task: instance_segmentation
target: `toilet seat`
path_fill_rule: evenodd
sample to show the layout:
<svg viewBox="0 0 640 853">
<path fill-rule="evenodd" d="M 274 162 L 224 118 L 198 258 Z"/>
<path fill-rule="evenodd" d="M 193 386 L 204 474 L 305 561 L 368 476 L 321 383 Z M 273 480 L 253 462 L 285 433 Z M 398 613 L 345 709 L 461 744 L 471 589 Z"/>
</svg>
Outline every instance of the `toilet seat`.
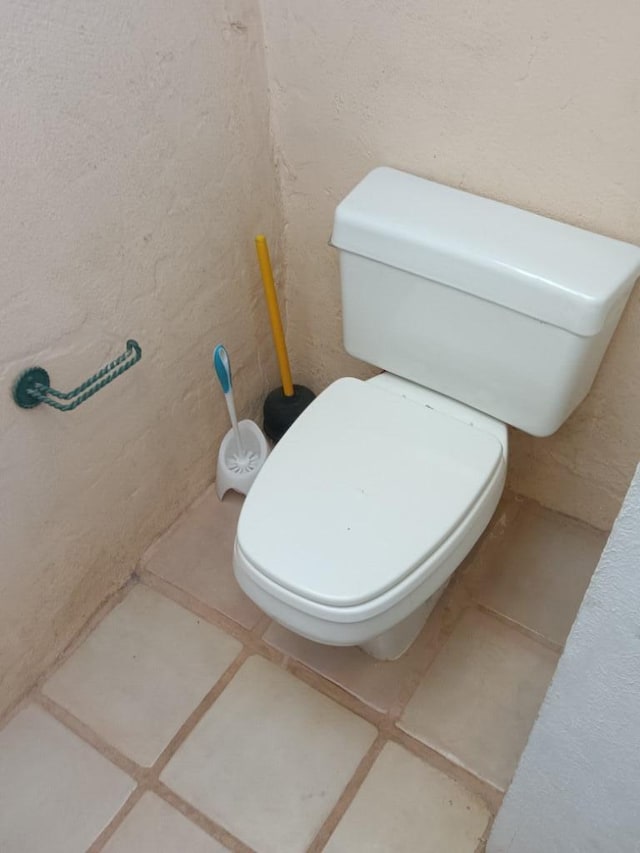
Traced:
<svg viewBox="0 0 640 853">
<path fill-rule="evenodd" d="M 386 613 L 411 606 L 415 596 L 424 595 L 425 585 L 441 585 L 455 567 L 447 568 L 452 559 L 462 559 L 488 521 L 502 490 L 506 460 L 506 432 L 503 425 L 480 415 L 496 429 L 479 427 L 455 414 L 431 406 L 440 396 L 395 377 L 379 377 L 380 382 L 342 379 L 332 384 L 303 414 L 272 453 L 247 497 L 238 526 L 234 562 L 238 582 L 273 616 L 274 605 L 292 611 L 283 622 L 304 635 L 326 642 L 361 642 L 346 630 L 348 623 L 363 624 Z M 292 624 L 298 613 L 330 623 L 341 623 L 349 639 L 325 638 L 305 624 Z M 448 400 L 465 414 L 474 411 Z"/>
</svg>

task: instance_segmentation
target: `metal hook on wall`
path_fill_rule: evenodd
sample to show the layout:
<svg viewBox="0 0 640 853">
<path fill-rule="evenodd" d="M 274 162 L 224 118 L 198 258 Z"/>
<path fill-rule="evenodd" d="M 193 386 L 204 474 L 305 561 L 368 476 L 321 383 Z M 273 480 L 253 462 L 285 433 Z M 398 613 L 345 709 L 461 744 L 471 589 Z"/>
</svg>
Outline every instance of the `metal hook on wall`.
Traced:
<svg viewBox="0 0 640 853">
<path fill-rule="evenodd" d="M 49 375 L 46 370 L 40 367 L 30 368 L 20 374 L 13 386 L 13 398 L 16 404 L 22 408 L 29 409 L 44 403 L 60 411 L 69 411 L 76 408 L 139 361 L 142 356 L 141 346 L 134 340 L 127 340 L 125 352 L 106 365 L 84 382 L 69 392 L 61 392 L 50 386 Z M 70 402 L 61 403 L 62 400 Z"/>
</svg>

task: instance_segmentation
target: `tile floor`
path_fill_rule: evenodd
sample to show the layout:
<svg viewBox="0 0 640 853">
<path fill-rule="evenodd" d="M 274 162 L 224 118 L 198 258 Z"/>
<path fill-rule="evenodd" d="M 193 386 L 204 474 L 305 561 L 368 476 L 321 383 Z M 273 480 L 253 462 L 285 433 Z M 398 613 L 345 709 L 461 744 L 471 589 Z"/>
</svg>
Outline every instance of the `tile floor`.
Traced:
<svg viewBox="0 0 640 853">
<path fill-rule="evenodd" d="M 4 853 L 148 853 L 215 853 L 223 850 L 264 853 L 376 853 L 479 853 L 535 719 L 572 622 L 605 541 L 606 535 L 520 499 L 506 498 L 481 541 L 457 573 L 416 643 L 399 661 L 381 664 L 358 650 L 323 647 L 301 639 L 268 620 L 237 588 L 231 573 L 231 548 L 241 500 L 232 496 L 220 505 L 212 488 L 143 557 L 136 578 L 109 603 L 0 730 L 0 850 Z"/>
</svg>

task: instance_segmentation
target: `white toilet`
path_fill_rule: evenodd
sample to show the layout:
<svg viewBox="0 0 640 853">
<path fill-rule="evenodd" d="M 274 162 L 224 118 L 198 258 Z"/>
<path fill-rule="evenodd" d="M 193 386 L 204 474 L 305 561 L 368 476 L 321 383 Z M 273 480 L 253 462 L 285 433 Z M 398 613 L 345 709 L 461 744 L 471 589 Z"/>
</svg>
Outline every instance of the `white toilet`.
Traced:
<svg viewBox="0 0 640 853">
<path fill-rule="evenodd" d="M 553 433 L 586 396 L 640 270 L 639 248 L 388 168 L 378 168 L 365 177 L 336 209 L 332 243 L 340 252 L 345 347 L 349 353 L 387 371 L 369 380 L 339 379 L 317 397 L 274 449 L 250 491 L 240 515 L 234 551 L 234 572 L 244 592 L 278 623 L 311 640 L 337 646 L 358 645 L 378 659 L 395 659 L 413 642 L 451 576 L 488 524 L 503 491 L 507 462 L 507 423 L 539 437 Z"/>
</svg>

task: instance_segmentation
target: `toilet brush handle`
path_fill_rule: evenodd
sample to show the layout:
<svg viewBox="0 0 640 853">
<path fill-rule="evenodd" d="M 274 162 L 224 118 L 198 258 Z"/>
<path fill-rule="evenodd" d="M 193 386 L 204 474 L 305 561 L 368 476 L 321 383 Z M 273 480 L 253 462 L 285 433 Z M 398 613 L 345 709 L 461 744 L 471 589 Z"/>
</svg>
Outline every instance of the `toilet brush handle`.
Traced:
<svg viewBox="0 0 640 853">
<path fill-rule="evenodd" d="M 223 391 L 225 395 L 232 389 L 232 383 L 230 363 L 226 348 L 222 345 L 218 345 L 215 349 L 213 355 L 213 365 Z"/>
<path fill-rule="evenodd" d="M 244 455 L 244 448 L 242 443 L 241 434 L 238 423 L 235 407 L 233 392 L 231 387 L 228 392 L 224 394 L 236 441 L 237 450 L 240 455 Z"/>
<path fill-rule="evenodd" d="M 219 344 L 214 350 L 213 359 L 213 365 L 223 391 L 232 426 L 236 440 L 238 454 L 244 454 L 240 431 L 238 424 L 233 394 L 231 370 L 229 357 L 225 347 Z"/>
</svg>

